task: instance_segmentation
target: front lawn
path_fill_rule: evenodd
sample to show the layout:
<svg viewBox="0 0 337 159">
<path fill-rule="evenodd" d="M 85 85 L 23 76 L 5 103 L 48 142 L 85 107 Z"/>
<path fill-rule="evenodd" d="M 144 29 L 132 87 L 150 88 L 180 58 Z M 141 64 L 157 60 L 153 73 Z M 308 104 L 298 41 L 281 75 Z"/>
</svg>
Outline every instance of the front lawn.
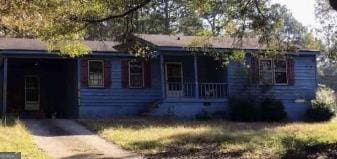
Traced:
<svg viewBox="0 0 337 159">
<path fill-rule="evenodd" d="M 142 118 L 119 118 L 108 120 L 81 120 L 80 122 L 96 132 L 101 136 L 127 149 L 143 154 L 147 157 L 152 158 L 170 157 L 183 158 L 266 158 L 290 158 L 311 157 L 315 158 L 320 155 L 328 155 L 328 157 L 336 155 L 337 131 L 337 122 L 335 121 L 324 123 L 238 123 L 223 121 L 191 121 L 171 120 L 155 118 Z"/>
<path fill-rule="evenodd" d="M 6 121 L 6 126 L 3 120 L 0 119 L 0 152 L 21 152 L 22 158 L 25 159 L 44 159 L 48 157 L 40 150 L 39 150 L 35 144 L 33 144 L 32 139 L 29 133 L 23 124 L 23 123 L 18 120 L 11 119 Z"/>
</svg>

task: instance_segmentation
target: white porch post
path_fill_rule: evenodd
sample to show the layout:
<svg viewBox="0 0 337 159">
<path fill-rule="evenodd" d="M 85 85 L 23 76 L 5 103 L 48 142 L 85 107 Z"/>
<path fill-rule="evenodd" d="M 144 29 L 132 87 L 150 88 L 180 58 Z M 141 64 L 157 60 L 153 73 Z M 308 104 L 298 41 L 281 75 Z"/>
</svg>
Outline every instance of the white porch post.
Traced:
<svg viewBox="0 0 337 159">
<path fill-rule="evenodd" d="M 7 82 L 8 66 L 8 59 L 6 58 L 4 58 L 4 61 L 3 65 L 4 63 L 3 72 L 4 70 L 3 75 L 3 108 L 2 112 L 3 110 L 3 114 L 5 117 L 7 110 Z"/>
<path fill-rule="evenodd" d="M 165 99 L 166 97 L 166 90 L 165 77 L 165 73 L 164 60 L 164 56 L 162 53 L 160 56 L 160 70 L 161 74 L 159 75 L 161 75 L 161 79 L 162 93 L 162 98 Z"/>
<path fill-rule="evenodd" d="M 194 98 L 199 98 L 199 89 L 198 74 L 198 67 L 197 56 L 198 55 L 194 54 L 194 73 L 195 79 L 194 77 L 195 81 L 195 93 L 196 97 Z"/>
</svg>

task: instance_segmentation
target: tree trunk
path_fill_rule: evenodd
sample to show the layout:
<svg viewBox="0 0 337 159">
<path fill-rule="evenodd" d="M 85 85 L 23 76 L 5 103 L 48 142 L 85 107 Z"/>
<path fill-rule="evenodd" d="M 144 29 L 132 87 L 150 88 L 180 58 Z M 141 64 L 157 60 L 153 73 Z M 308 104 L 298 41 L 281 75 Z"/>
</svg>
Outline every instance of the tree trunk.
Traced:
<svg viewBox="0 0 337 159">
<path fill-rule="evenodd" d="M 170 20 L 169 9 L 169 5 L 168 1 L 170 0 L 164 0 L 165 6 L 164 10 L 165 16 L 165 27 L 164 25 L 165 29 L 164 27 L 165 34 L 169 34 L 170 32 Z"/>
</svg>

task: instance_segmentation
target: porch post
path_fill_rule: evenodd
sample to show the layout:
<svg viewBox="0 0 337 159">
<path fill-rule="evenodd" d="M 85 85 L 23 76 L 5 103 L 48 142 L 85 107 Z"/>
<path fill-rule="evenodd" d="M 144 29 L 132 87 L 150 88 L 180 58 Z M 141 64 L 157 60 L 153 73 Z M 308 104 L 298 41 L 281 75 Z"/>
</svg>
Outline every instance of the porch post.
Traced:
<svg viewBox="0 0 337 159">
<path fill-rule="evenodd" d="M 196 98 L 199 98 L 199 89 L 198 74 L 198 67 L 197 56 L 195 52 L 194 57 L 194 73 L 195 79 L 194 77 L 195 81 L 195 92 Z"/>
<path fill-rule="evenodd" d="M 162 98 L 165 99 L 166 97 L 166 89 L 165 78 L 165 74 L 164 59 L 164 55 L 162 54 L 160 54 L 160 66 L 161 78 L 162 94 Z"/>
<path fill-rule="evenodd" d="M 4 58 L 4 62 L 3 65 L 4 63 L 3 72 L 4 70 L 3 75 L 3 108 L 2 112 L 3 110 L 3 114 L 4 116 L 6 115 L 7 107 L 7 80 L 8 64 L 8 59 L 6 58 Z"/>
<path fill-rule="evenodd" d="M 77 76 L 77 106 L 79 107 L 81 103 L 80 104 L 81 100 L 80 102 L 80 97 L 81 81 L 81 67 L 80 58 L 77 58 L 76 62 Z"/>
</svg>

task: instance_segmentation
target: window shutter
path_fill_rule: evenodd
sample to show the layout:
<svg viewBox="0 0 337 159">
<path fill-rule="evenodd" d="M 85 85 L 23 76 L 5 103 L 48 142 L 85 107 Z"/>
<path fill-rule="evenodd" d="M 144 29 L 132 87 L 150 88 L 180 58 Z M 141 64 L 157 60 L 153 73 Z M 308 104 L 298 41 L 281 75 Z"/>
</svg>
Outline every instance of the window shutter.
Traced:
<svg viewBox="0 0 337 159">
<path fill-rule="evenodd" d="M 295 77 L 294 64 L 294 60 L 292 59 L 287 59 L 287 72 L 288 84 L 290 85 L 294 85 L 295 83 Z"/>
<path fill-rule="evenodd" d="M 88 60 L 84 59 L 82 59 L 81 61 L 80 59 L 81 71 L 80 69 L 81 73 L 81 86 L 84 87 L 88 87 Z"/>
<path fill-rule="evenodd" d="M 126 60 L 122 60 L 121 67 L 121 73 L 122 87 L 124 88 L 128 88 L 129 86 L 129 62 L 126 58 Z"/>
<path fill-rule="evenodd" d="M 111 86 L 111 61 L 109 60 L 104 60 L 104 87 L 106 88 L 110 88 Z"/>
<path fill-rule="evenodd" d="M 150 61 L 146 61 L 145 63 L 144 61 L 144 80 L 145 88 L 151 88 L 152 80 L 151 82 L 152 77 L 151 72 L 151 63 Z"/>
<path fill-rule="evenodd" d="M 251 75 L 250 79 L 251 78 L 253 84 L 258 84 L 259 82 L 259 62 L 258 57 L 256 57 L 253 55 L 251 55 L 251 72 L 250 77 Z"/>
</svg>

